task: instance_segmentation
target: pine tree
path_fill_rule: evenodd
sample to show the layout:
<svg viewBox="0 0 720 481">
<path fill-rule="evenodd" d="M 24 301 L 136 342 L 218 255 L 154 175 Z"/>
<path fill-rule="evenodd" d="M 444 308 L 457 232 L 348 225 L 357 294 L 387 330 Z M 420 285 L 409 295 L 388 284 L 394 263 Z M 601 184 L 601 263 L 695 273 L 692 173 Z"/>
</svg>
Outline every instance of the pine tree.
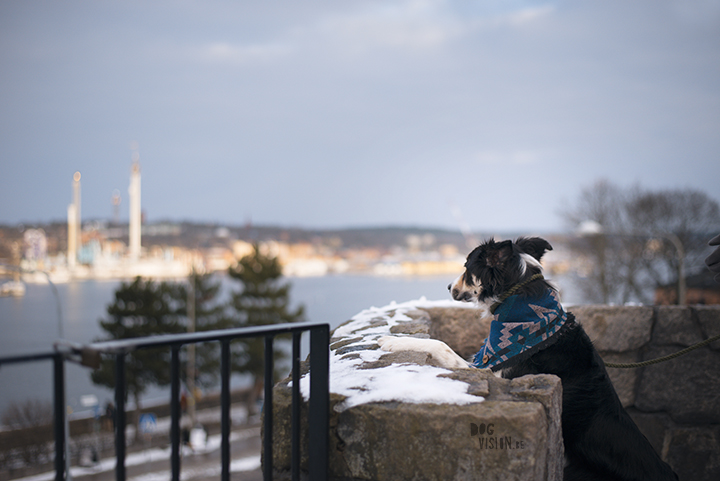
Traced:
<svg viewBox="0 0 720 481">
<path fill-rule="evenodd" d="M 194 313 L 194 331 L 198 332 L 225 329 L 233 327 L 233 321 L 226 313 L 226 305 L 219 302 L 219 296 L 221 289 L 221 283 L 211 274 L 200 274 L 193 271 L 189 277 L 189 282 L 178 286 L 179 297 L 178 301 L 182 306 L 179 313 L 186 317 L 190 315 L 189 302 L 192 294 L 194 301 L 193 307 Z M 220 373 L 220 351 L 218 342 L 212 342 L 201 344 L 196 344 L 196 373 L 195 380 L 197 385 L 208 388 L 216 386 Z M 192 283 L 192 290 L 188 289 Z"/>
<path fill-rule="evenodd" d="M 107 319 L 100 319 L 100 325 L 106 336 L 95 341 L 118 340 L 164 334 L 185 332 L 186 326 L 178 299 L 180 295 L 177 285 L 164 282 L 158 284 L 151 280 L 145 280 L 138 277 L 131 283 L 122 283 L 115 293 L 114 302 L 107 307 Z M 126 382 L 126 398 L 132 394 L 138 409 L 141 396 L 150 385 L 168 385 L 170 381 L 170 358 L 171 354 L 169 349 L 143 349 L 131 352 L 125 356 Z M 115 357 L 108 357 L 103 360 L 99 369 L 91 373 L 93 383 L 115 389 Z"/>
<path fill-rule="evenodd" d="M 290 284 L 282 281 L 282 269 L 276 257 L 272 257 L 261 252 L 259 246 L 255 244 L 253 253 L 242 258 L 235 267 L 228 269 L 231 278 L 240 282 L 242 289 L 233 293 L 230 304 L 234 314 L 232 323 L 234 327 L 243 327 L 298 322 L 304 321 L 304 306 L 298 306 L 295 310 L 291 310 L 289 296 Z M 263 388 L 264 360 L 264 341 L 261 337 L 252 339 L 242 339 L 233 345 L 233 371 L 252 375 L 254 380 L 254 396 L 258 397 Z M 282 351 L 274 347 L 274 360 L 280 360 L 283 356 Z"/>
</svg>

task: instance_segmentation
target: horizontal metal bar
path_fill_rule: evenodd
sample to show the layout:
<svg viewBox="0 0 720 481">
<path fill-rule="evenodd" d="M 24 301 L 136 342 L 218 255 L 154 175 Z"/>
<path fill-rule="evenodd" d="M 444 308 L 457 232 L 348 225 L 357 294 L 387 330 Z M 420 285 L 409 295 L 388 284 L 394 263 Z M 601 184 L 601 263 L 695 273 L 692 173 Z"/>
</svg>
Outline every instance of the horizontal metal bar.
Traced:
<svg viewBox="0 0 720 481">
<path fill-rule="evenodd" d="M 11 356 L 0 358 L 0 365 L 5 364 L 20 363 L 36 361 L 53 359 L 57 354 L 56 352 L 48 352 L 44 353 L 30 354 L 25 355 Z"/>
<path fill-rule="evenodd" d="M 127 352 L 139 349 L 160 347 L 212 341 L 219 341 L 238 338 L 253 337 L 290 333 L 328 327 L 328 323 L 290 323 L 281 325 L 263 326 L 255 326 L 189 333 L 162 335 L 139 338 L 93 343 L 85 347 L 106 353 L 114 353 Z"/>
</svg>

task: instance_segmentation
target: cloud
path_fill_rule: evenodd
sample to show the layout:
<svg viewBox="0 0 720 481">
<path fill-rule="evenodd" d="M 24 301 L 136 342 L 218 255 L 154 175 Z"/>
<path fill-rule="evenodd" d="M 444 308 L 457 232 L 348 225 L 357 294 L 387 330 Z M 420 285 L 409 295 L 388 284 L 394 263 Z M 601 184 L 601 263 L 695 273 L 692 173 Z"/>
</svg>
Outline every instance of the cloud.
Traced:
<svg viewBox="0 0 720 481">
<path fill-rule="evenodd" d="M 316 32 L 325 38 L 331 37 L 354 50 L 362 50 L 366 48 L 387 47 L 406 49 L 421 49 L 440 46 L 462 34 L 465 28 L 462 22 L 448 14 L 443 2 L 424 0 L 412 0 L 391 4 L 371 5 L 361 10 L 323 16 L 316 26 Z"/>
<path fill-rule="evenodd" d="M 288 55 L 294 50 L 290 45 L 277 43 L 243 45 L 224 42 L 216 42 L 202 46 L 198 51 L 200 58 L 211 62 L 239 64 L 256 61 L 264 61 L 273 60 Z"/>
<path fill-rule="evenodd" d="M 154 56 L 179 62 L 196 61 L 222 65 L 242 65 L 254 63 L 287 61 L 296 55 L 295 60 L 309 56 L 319 58 L 330 52 L 353 56 L 370 54 L 382 56 L 393 53 L 427 53 L 454 46 L 462 47 L 461 43 L 477 33 L 502 27 L 522 28 L 553 13 L 553 8 L 545 5 L 529 7 L 512 2 L 499 4 L 494 7 L 470 12 L 458 10 L 455 3 L 445 0 L 404 0 L 397 2 L 361 2 L 340 10 L 326 13 L 321 11 L 304 21 L 276 29 L 260 41 L 239 42 L 232 39 L 199 44 L 187 43 L 178 44 L 157 39 L 154 48 L 150 49 Z"/>
<path fill-rule="evenodd" d="M 454 2 L 443 0 L 407 0 L 393 3 L 369 4 L 363 8 L 325 16 L 317 23 L 315 32 L 327 40 L 331 38 L 345 46 L 357 51 L 374 48 L 386 47 L 409 50 L 422 50 L 441 47 L 468 36 L 478 30 L 495 28 L 501 26 L 522 27 L 545 17 L 555 10 L 552 6 L 546 5 L 528 7 L 517 2 L 494 2 L 475 10 L 468 10 Z"/>
<path fill-rule="evenodd" d="M 513 151 L 491 150 L 486 150 L 475 154 L 475 159 L 479 164 L 486 165 L 526 165 L 537 164 L 543 156 L 539 152 L 530 150 L 517 150 Z"/>
</svg>

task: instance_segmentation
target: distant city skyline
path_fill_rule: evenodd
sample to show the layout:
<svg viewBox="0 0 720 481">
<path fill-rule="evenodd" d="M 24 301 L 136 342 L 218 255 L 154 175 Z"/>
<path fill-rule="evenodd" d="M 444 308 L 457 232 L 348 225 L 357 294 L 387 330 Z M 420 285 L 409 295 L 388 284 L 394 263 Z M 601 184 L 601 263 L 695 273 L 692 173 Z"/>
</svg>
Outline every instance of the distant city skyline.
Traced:
<svg viewBox="0 0 720 481">
<path fill-rule="evenodd" d="M 661 0 L 574 2 L 563 0 L 452 1 L 444 0 L 258 2 L 218 0 L 200 3 L 71 0 L 66 2 L 0 1 L 0 225 L 64 222 L 73 199 L 72 181 L 75 171 L 82 174 L 82 219 L 129 220 L 129 180 L 135 152 L 142 167 L 142 208 L 149 222 L 165 220 L 328 228 L 400 225 L 489 232 L 555 232 L 567 229 L 559 212 L 595 181 L 603 178 L 624 187 L 638 184 L 649 189 L 693 188 L 720 200 L 720 2 Z"/>
</svg>

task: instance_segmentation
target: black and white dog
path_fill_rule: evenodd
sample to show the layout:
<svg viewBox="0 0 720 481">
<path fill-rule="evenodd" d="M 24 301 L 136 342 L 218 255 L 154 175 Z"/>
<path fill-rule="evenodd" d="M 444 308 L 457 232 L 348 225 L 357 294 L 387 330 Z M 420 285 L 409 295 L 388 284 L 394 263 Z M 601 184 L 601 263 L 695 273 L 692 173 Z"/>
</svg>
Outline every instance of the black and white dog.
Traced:
<svg viewBox="0 0 720 481">
<path fill-rule="evenodd" d="M 398 337 L 384 337 L 379 340 L 382 349 L 391 351 L 416 350 L 430 352 L 434 358 L 446 367 L 478 367 L 501 371 L 504 378 L 514 378 L 528 374 L 544 373 L 557 375 L 561 379 L 563 388 L 562 425 L 566 462 L 564 480 L 677 480 L 677 476 L 667 464 L 663 462 L 622 406 L 607 373 L 603 362 L 583 328 L 576 323 L 573 314 L 563 311 L 555 288 L 542 277 L 541 257 L 553 248 L 545 239 L 534 237 L 500 242 L 486 241 L 468 255 L 464 273 L 448 287 L 454 300 L 479 302 L 489 308 L 494 316 L 489 336 L 471 364 L 465 361 L 441 341 Z"/>
</svg>

